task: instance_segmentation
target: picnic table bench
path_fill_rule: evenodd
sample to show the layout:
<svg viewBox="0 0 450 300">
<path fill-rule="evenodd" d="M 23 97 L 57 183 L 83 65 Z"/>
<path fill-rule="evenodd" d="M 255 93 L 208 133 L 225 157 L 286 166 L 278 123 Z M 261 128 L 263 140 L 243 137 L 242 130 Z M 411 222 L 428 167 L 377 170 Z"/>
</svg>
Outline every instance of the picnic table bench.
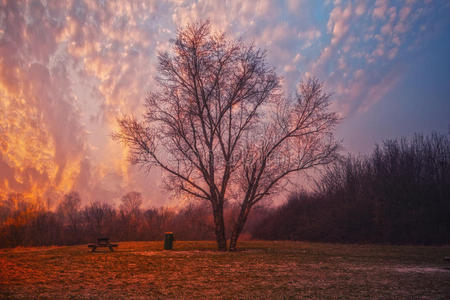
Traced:
<svg viewBox="0 0 450 300">
<path fill-rule="evenodd" d="M 113 250 L 114 247 L 118 247 L 118 244 L 113 244 L 109 242 L 109 238 L 98 238 L 97 241 L 97 243 L 88 244 L 88 247 L 91 248 L 93 253 L 95 251 L 97 247 L 108 247 L 111 252 L 115 250 Z"/>
</svg>

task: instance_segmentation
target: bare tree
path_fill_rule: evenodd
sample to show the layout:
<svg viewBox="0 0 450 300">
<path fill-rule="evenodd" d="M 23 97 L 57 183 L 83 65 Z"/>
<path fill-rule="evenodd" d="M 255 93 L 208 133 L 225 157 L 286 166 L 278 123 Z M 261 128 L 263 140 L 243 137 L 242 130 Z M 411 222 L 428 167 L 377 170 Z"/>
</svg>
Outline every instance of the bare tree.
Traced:
<svg viewBox="0 0 450 300">
<path fill-rule="evenodd" d="M 115 214 L 114 208 L 109 204 L 105 202 L 93 201 L 89 203 L 89 205 L 85 206 L 82 212 L 85 221 L 87 233 L 91 239 L 101 237 L 106 235 L 104 234 L 110 234 L 111 224 Z"/>
<path fill-rule="evenodd" d="M 332 138 L 332 132 L 338 120 L 336 114 L 328 112 L 329 95 L 325 93 L 317 80 L 310 80 L 301 84 L 297 96 L 290 99 L 281 95 L 278 78 L 273 69 L 266 65 L 264 52 L 242 42 L 229 39 L 222 33 L 213 33 L 208 22 L 186 26 L 180 29 L 170 52 L 159 53 L 159 68 L 158 87 L 146 97 L 146 112 L 142 122 L 132 117 L 125 117 L 119 120 L 120 130 L 114 136 L 129 147 L 131 162 L 148 167 L 158 166 L 166 172 L 169 188 L 210 203 L 214 218 L 215 232 L 219 250 L 226 251 L 226 241 L 223 209 L 225 201 L 237 201 L 241 206 L 231 236 L 230 250 L 235 250 L 237 241 L 252 207 L 263 199 L 279 191 L 289 174 L 331 162 L 336 156 L 337 145 Z"/>
<path fill-rule="evenodd" d="M 133 191 L 127 193 L 121 198 L 120 211 L 120 222 L 122 226 L 121 233 L 123 237 L 129 240 L 139 240 L 143 237 L 139 234 L 142 232 L 141 227 L 144 225 L 142 221 L 141 215 L 141 211 L 140 207 L 143 201 L 141 193 Z"/>
<path fill-rule="evenodd" d="M 79 193 L 73 190 L 71 193 L 65 194 L 63 200 L 59 204 L 57 208 L 58 214 L 63 218 L 63 222 L 68 228 L 71 233 L 72 237 L 77 235 L 79 230 L 79 222 L 80 224 L 79 212 L 81 205 L 81 199 Z"/>
<path fill-rule="evenodd" d="M 122 202 L 120 206 L 121 210 L 125 212 L 128 215 L 134 215 L 136 218 L 140 211 L 140 207 L 143 203 L 142 194 L 138 192 L 132 191 L 134 192 L 129 192 L 121 198 L 121 202 Z"/>
</svg>

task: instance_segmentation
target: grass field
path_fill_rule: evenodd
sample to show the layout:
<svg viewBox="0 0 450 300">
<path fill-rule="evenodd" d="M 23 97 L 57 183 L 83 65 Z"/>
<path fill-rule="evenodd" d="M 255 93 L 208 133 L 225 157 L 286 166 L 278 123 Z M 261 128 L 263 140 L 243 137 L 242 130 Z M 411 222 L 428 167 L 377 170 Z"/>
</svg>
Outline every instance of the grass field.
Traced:
<svg viewBox="0 0 450 300">
<path fill-rule="evenodd" d="M 140 299 L 155 298 L 230 298 L 251 299 L 292 298 L 324 298 L 417 299 L 450 299 L 450 263 L 444 261 L 442 257 L 450 255 L 450 247 L 350 245 L 294 242 L 255 242 L 240 242 L 241 251 L 230 253 L 216 252 L 214 242 L 176 242 L 173 251 L 162 251 L 162 242 L 122 242 L 114 253 L 102 247 L 99 252 L 90 253 L 86 245 L 62 247 L 20 248 L 0 250 L 0 298 L 30 298 L 53 299 L 78 298 Z"/>
</svg>

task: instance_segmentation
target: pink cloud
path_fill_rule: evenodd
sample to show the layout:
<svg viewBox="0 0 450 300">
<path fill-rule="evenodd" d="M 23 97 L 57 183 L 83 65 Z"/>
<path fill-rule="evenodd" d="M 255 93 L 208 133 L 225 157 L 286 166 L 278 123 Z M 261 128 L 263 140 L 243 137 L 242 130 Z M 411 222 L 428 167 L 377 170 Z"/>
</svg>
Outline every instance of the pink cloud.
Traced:
<svg viewBox="0 0 450 300">
<path fill-rule="evenodd" d="M 365 3 L 364 2 L 360 2 L 360 4 L 359 2 L 355 9 L 355 14 L 359 16 L 363 15 L 365 13 L 366 7 Z"/>
<path fill-rule="evenodd" d="M 371 106 L 377 102 L 390 91 L 391 91 L 393 87 L 397 84 L 401 77 L 398 69 L 393 69 L 378 82 L 374 84 L 374 83 L 370 84 L 370 87 L 365 95 L 364 100 L 358 108 L 358 112 L 363 113 L 367 111 Z"/>
<path fill-rule="evenodd" d="M 385 14 L 387 10 L 388 6 L 388 0 L 377 0 L 375 3 L 375 7 L 373 10 L 372 15 L 374 18 L 378 18 L 381 19 L 385 18 Z"/>
</svg>

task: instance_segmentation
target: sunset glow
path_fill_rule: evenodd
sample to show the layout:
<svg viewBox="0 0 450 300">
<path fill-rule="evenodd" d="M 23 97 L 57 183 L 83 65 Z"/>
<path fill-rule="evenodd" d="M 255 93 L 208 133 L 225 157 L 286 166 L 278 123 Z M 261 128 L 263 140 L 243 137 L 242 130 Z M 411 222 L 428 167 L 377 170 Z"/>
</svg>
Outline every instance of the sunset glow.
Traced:
<svg viewBox="0 0 450 300">
<path fill-rule="evenodd" d="M 193 21 L 209 19 L 214 30 L 227 32 L 230 36 L 254 42 L 256 46 L 267 50 L 267 60 L 283 78 L 283 88 L 291 94 L 301 78 L 316 76 L 323 81 L 327 90 L 333 94 L 332 107 L 344 118 L 337 133 L 347 151 L 355 153 L 367 151 L 383 139 L 420 132 L 438 131 L 445 134 L 449 129 L 450 103 L 450 3 L 445 1 L 242 1 L 21 1 L 2 0 L 0 4 L 0 199 L 6 199 L 10 193 L 19 193 L 31 200 L 41 199 L 51 207 L 66 193 L 75 190 L 79 192 L 84 203 L 98 199 L 116 203 L 121 196 L 130 191 L 142 191 L 146 206 L 175 205 L 177 200 L 170 200 L 161 189 L 161 172 L 153 169 L 150 174 L 128 163 L 126 149 L 110 137 L 118 129 L 117 118 L 127 114 L 142 115 L 145 96 L 152 89 L 157 71 L 157 52 L 168 49 L 178 27 Z"/>
</svg>

